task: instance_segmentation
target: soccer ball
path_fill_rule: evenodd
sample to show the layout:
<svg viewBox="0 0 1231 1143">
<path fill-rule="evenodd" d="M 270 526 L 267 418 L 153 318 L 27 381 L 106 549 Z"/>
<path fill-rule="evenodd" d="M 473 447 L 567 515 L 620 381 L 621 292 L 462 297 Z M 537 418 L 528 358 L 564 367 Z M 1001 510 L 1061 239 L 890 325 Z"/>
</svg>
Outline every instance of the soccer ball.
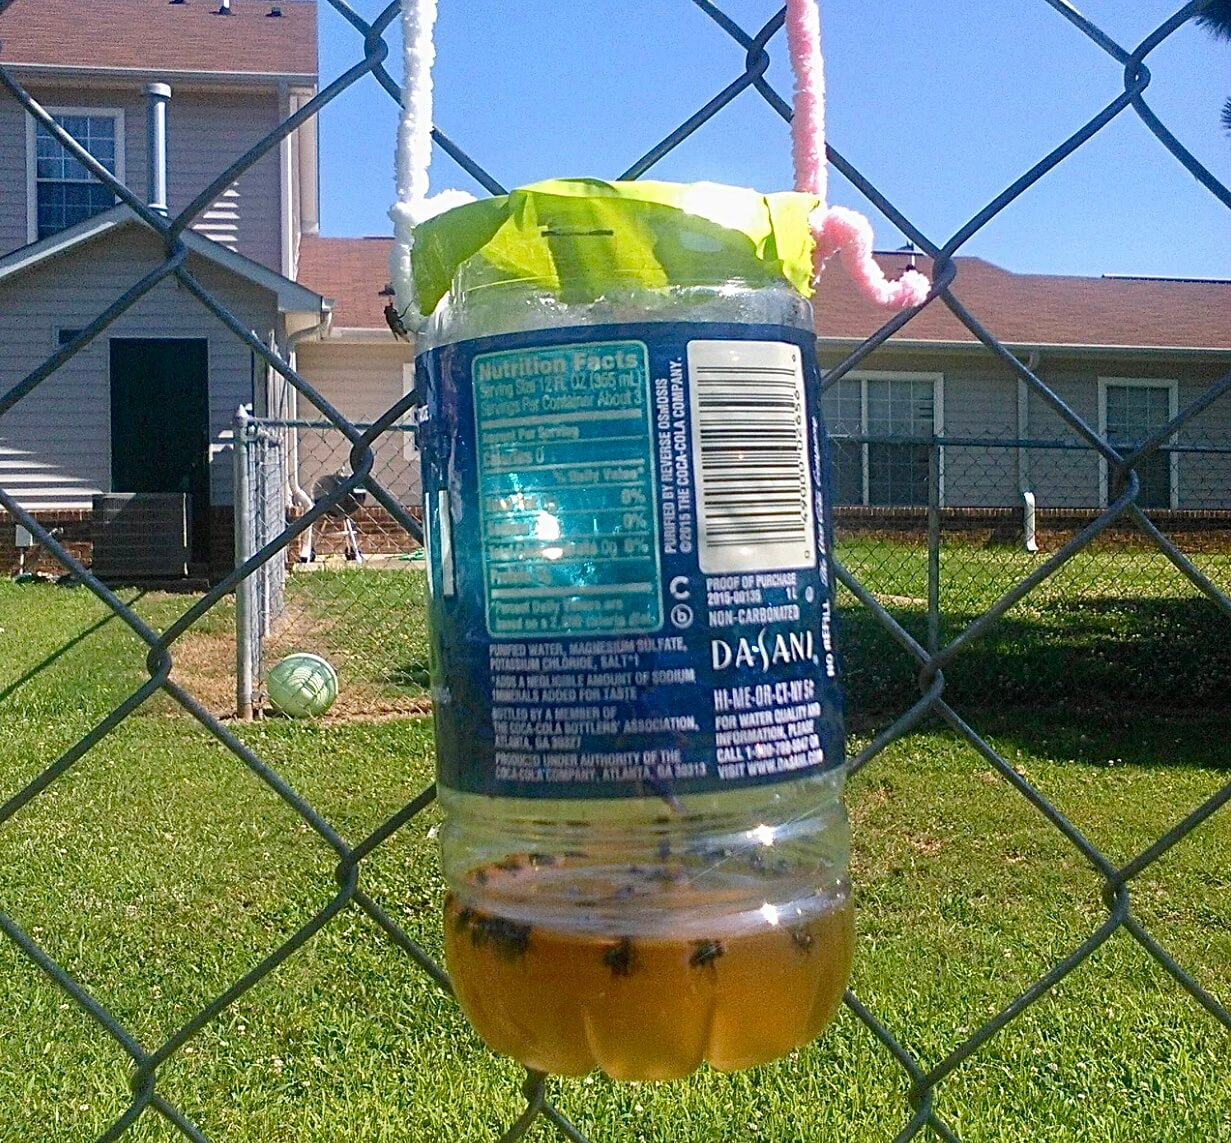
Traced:
<svg viewBox="0 0 1231 1143">
<path fill-rule="evenodd" d="M 307 653 L 293 653 L 283 658 L 270 669 L 267 676 L 267 692 L 270 700 L 277 709 L 290 717 L 299 718 L 321 715 L 328 710 L 338 695 L 338 682 L 336 672 L 326 660 L 316 655 Z"/>
</svg>

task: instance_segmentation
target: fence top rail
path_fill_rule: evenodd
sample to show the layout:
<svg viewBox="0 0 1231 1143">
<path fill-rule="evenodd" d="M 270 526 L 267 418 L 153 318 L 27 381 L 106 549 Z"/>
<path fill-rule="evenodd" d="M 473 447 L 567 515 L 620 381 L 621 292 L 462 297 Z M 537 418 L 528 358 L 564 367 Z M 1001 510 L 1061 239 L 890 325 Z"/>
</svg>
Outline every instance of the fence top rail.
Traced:
<svg viewBox="0 0 1231 1143">
<path fill-rule="evenodd" d="M 285 419 L 269 418 L 252 418 L 249 423 L 256 426 L 269 429 L 286 429 L 290 428 L 340 431 L 339 426 L 332 421 L 324 420 Z M 409 432 L 414 431 L 416 425 L 412 422 L 396 422 L 386 427 L 388 431 Z M 355 421 L 351 424 L 356 430 L 366 431 L 373 427 L 374 422 Z"/>
<path fill-rule="evenodd" d="M 1036 438 L 932 435 L 912 435 L 841 433 L 829 432 L 833 441 L 856 444 L 897 444 L 954 447 L 1017 448 L 1090 452 L 1089 443 Z M 251 418 L 248 423 L 256 429 L 305 429 L 323 431 L 338 431 L 338 425 L 326 420 Z M 1205 443 L 1176 443 L 1159 445 L 1159 452 L 1231 454 L 1231 442 L 1223 444 Z M 387 431 L 414 432 L 416 425 L 412 422 L 398 422 L 389 426 Z M 374 422 L 357 421 L 352 423 L 358 431 L 368 431 Z"/>
<path fill-rule="evenodd" d="M 949 447 L 1013 448 L 1088 452 L 1092 451 L 1090 444 L 1082 442 L 1010 437 L 1000 437 L 870 434 L 829 432 L 830 439 L 838 443 L 861 444 L 896 444 Z M 1163 443 L 1158 448 L 1158 452 L 1231 454 L 1231 444 L 1199 443 Z"/>
</svg>

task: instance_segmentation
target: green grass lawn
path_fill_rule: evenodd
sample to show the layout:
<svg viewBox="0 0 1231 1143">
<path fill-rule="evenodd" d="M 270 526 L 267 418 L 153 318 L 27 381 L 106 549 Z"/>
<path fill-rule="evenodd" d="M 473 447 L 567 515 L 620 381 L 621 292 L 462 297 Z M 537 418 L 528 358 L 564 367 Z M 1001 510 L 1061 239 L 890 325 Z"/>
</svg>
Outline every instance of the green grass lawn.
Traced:
<svg viewBox="0 0 1231 1143">
<path fill-rule="evenodd" d="M 156 1046 L 313 916 L 335 893 L 336 855 L 262 783 L 163 695 L 152 700 L 0 829 L 0 908 L 78 979 L 147 1047 Z M 927 1069 L 1077 946 L 1105 920 L 1100 882 L 1086 861 L 966 742 L 930 722 L 877 757 L 850 784 L 859 931 L 853 989 Z M 1171 575 L 1165 591 L 1128 559 L 1102 590 L 1050 587 L 1012 613 L 945 673 L 958 711 L 1114 862 L 1124 862 L 1231 780 L 1228 621 Z M 454 1004 L 356 908 L 339 917 L 192 1040 L 160 1070 L 159 1089 L 216 1142 L 493 1140 L 519 1113 L 521 1071 L 478 1043 Z M 1081 1143 L 1231 1140 L 1231 1038 L 1124 931 L 1009 1025 L 939 1087 L 936 1108 L 965 1141 L 1073 1140 Z M 706 1072 L 669 1086 L 616 1084 L 597 1076 L 551 1083 L 552 1097 L 594 1141 L 891 1140 L 910 1118 L 902 1070 L 850 1011 L 791 1059 L 737 1077 Z M 143 679 L 144 646 L 82 589 L 0 582 L 0 799 L 9 797 L 84 733 Z M 0 934 L 0 1142 L 92 1141 L 125 1107 L 128 1099 L 126 1055 Z M 238 728 L 243 739 L 351 842 L 359 841 L 431 780 L 430 724 L 411 718 L 304 724 L 272 720 Z M 1225 1005 L 1231 1005 L 1231 809 L 1224 808 L 1133 882 L 1133 915 Z M 439 953 L 441 886 L 429 810 L 364 861 L 361 886 L 433 955 Z M 845 652 L 859 734 L 872 734 L 919 693 L 911 665 L 857 611 L 844 611 Z M 407 617 L 405 639 L 372 620 L 397 582 L 360 578 L 356 630 L 386 630 L 372 680 L 422 686 L 397 672 L 422 662 L 421 618 Z M 990 602 L 993 587 L 948 597 L 946 633 Z M 135 605 L 156 626 L 166 626 L 190 598 L 143 594 Z M 124 1138 L 162 1143 L 182 1137 L 156 1117 L 145 1115 Z M 901 582 L 884 594 L 913 599 L 913 549 L 899 549 Z M 230 632 L 231 612 L 222 606 L 205 621 L 206 635 Z M 295 576 L 296 590 L 327 593 L 339 582 Z M 917 604 L 890 606 L 907 625 L 922 622 Z M 529 1137 L 556 1137 L 540 1122 Z"/>
</svg>

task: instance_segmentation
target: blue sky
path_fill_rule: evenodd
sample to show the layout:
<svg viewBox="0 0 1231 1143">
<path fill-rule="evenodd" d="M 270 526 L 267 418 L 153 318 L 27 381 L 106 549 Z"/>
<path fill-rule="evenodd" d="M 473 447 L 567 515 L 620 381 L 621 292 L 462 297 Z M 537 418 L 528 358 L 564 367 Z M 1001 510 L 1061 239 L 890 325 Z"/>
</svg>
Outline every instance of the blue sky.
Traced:
<svg viewBox="0 0 1231 1143">
<path fill-rule="evenodd" d="M 831 142 L 933 240 L 942 243 L 984 204 L 1123 91 L 1120 66 L 1041 0 L 828 0 L 823 4 Z M 743 50 L 688 0 L 440 0 L 435 122 L 508 187 L 556 175 L 616 176 L 742 71 Z M 1231 278 L 1231 213 L 1180 167 L 1129 109 L 961 249 L 1020 272 Z M 321 123 L 322 230 L 329 235 L 389 234 L 396 107 L 369 76 L 326 110 Z M 1231 92 L 1231 46 L 1187 25 L 1146 60 L 1154 77 L 1145 97 L 1167 125 L 1222 182 L 1231 184 L 1231 138 L 1219 126 L 1219 111 Z M 755 92 L 748 91 L 653 170 L 652 177 L 684 181 L 707 179 L 771 190 L 790 187 L 789 129 Z M 1177 9 L 1182 0 L 1075 0 L 1076 7 L 1130 49 Z M 361 58 L 361 42 L 354 30 L 320 0 L 322 84 Z M 897 248 L 904 238 L 844 180 L 833 177 L 830 200 L 869 213 L 880 248 Z M 725 13 L 753 32 L 777 11 L 781 0 L 717 0 Z M 446 155 L 436 154 L 432 188 L 458 187 L 482 193 Z M 789 99 L 791 84 L 781 32 L 771 43 L 770 81 Z M 380 0 L 350 0 L 357 11 L 371 19 L 384 7 Z M 389 70 L 400 77 L 400 47 L 394 33 Z"/>
</svg>

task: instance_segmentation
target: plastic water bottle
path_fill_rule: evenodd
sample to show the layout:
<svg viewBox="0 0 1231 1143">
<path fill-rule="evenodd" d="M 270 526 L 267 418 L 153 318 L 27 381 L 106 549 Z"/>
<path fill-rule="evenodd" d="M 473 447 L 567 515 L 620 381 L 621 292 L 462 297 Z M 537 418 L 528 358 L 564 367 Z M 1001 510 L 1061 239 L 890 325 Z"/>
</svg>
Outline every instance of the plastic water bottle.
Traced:
<svg viewBox="0 0 1231 1143">
<path fill-rule="evenodd" d="M 421 427 L 443 867 L 450 890 L 445 910 L 446 959 L 461 1005 L 487 1045 L 538 1071 L 575 1076 L 598 1067 L 616 1079 L 673 1079 L 707 1062 L 724 1071 L 765 1063 L 814 1038 L 832 1016 L 848 979 L 853 944 L 840 704 L 832 638 L 826 462 L 811 307 L 791 286 L 712 279 L 648 289 L 642 280 L 605 284 L 598 296 L 570 301 L 514 276 L 462 264 L 419 345 L 416 383 L 423 406 Z M 580 264 L 601 234 L 573 236 Z"/>
</svg>

